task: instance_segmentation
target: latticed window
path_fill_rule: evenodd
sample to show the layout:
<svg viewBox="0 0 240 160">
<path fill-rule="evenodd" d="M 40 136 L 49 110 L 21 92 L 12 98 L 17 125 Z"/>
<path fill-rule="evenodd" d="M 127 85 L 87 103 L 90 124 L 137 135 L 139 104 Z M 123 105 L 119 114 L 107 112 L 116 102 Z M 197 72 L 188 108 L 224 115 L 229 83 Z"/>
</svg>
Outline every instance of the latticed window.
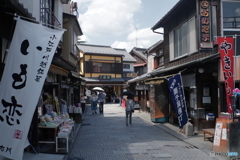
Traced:
<svg viewBox="0 0 240 160">
<path fill-rule="evenodd" d="M 54 8 L 54 1 L 52 0 L 41 0 L 40 3 L 40 20 L 43 24 L 44 25 L 48 26 L 49 27 L 54 26 L 59 27 L 61 25 L 57 18 L 55 16 L 53 12 Z"/>
<path fill-rule="evenodd" d="M 115 71 L 115 64 L 113 63 L 105 63 L 93 62 L 93 73 L 114 73 Z"/>
<path fill-rule="evenodd" d="M 123 64 L 123 69 L 130 69 L 130 64 Z"/>
</svg>

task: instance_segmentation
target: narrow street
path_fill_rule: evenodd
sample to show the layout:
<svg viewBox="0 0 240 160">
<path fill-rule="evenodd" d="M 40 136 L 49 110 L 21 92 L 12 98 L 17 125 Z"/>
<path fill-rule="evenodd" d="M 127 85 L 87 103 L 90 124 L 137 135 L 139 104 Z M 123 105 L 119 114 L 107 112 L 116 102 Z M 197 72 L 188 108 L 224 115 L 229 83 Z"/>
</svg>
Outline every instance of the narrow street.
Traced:
<svg viewBox="0 0 240 160">
<path fill-rule="evenodd" d="M 153 123 L 152 122 L 148 122 L 139 117 L 135 114 L 133 114 L 133 124 L 128 126 L 125 123 L 125 112 L 124 108 L 118 106 L 118 104 L 105 104 L 104 109 L 104 115 L 92 115 L 89 105 L 82 124 L 82 125 L 77 135 L 72 149 L 67 158 L 67 160 L 129 160 L 136 159 L 153 160 L 157 159 L 166 160 L 212 160 L 217 159 L 212 157 L 198 148 L 183 141 L 166 132 Z"/>
</svg>

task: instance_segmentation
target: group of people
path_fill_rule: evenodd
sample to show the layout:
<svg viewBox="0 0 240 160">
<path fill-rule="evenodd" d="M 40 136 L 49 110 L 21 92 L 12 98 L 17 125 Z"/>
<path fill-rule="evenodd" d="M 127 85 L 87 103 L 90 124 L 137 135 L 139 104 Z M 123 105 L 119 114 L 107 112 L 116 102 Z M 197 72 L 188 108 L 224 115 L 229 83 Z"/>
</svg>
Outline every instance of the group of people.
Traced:
<svg viewBox="0 0 240 160">
<path fill-rule="evenodd" d="M 103 108 L 106 96 L 106 94 L 101 91 L 97 94 L 95 93 L 97 92 L 92 92 L 92 95 L 88 96 L 90 97 L 90 102 L 92 113 L 93 114 L 97 114 L 97 104 L 99 104 L 99 114 L 103 114 Z M 128 126 L 128 124 L 132 125 L 132 114 L 134 111 L 134 105 L 135 103 L 132 98 L 131 100 L 128 96 L 129 95 L 123 95 L 121 100 L 121 96 L 119 105 L 125 108 L 126 116 L 126 126 Z M 84 105 L 81 104 L 84 113 L 85 107 L 85 103 L 84 104 Z M 85 101 L 84 96 L 83 97 L 82 95 L 81 100 L 85 102 Z"/>
<path fill-rule="evenodd" d="M 99 102 L 99 114 L 103 114 L 103 108 L 106 95 L 101 91 L 100 91 L 97 95 L 94 91 L 90 97 L 90 102 L 91 106 L 92 114 L 97 114 L 97 105 Z"/>
</svg>

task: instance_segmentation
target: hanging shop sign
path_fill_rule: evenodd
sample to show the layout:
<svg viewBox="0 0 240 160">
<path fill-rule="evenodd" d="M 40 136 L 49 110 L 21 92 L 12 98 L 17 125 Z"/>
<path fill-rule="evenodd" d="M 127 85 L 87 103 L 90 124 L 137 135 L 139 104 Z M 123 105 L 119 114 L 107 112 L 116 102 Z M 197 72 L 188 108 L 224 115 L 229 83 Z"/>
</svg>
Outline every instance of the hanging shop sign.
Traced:
<svg viewBox="0 0 240 160">
<path fill-rule="evenodd" d="M 179 128 L 183 128 L 183 127 L 188 121 L 188 116 L 186 104 L 184 92 L 182 84 L 181 75 L 182 74 L 178 74 L 168 79 L 168 87 L 170 92 L 170 96 L 173 104 L 174 106 L 175 112 L 177 113 L 178 117 L 179 124 Z"/>
<path fill-rule="evenodd" d="M 10 48 L 9 49 L 7 60 L 1 83 L 0 97 L 1 101 L 0 106 L 0 147 L 1 145 L 0 155 L 1 155 L 10 159 L 22 159 L 24 148 L 29 145 L 28 139 L 27 138 L 31 121 L 45 80 L 55 51 L 60 39 L 64 31 L 62 30 L 55 30 L 45 27 L 41 24 L 32 23 L 23 20 L 18 17 Z"/>
<path fill-rule="evenodd" d="M 138 73 L 127 73 L 126 77 L 134 78 L 138 76 Z"/>
<path fill-rule="evenodd" d="M 109 75 L 100 75 L 99 78 L 101 80 L 110 80 L 111 78 L 111 76 Z"/>
<path fill-rule="evenodd" d="M 234 55 L 235 51 L 234 46 L 234 38 L 232 37 L 218 37 L 218 43 L 220 55 L 222 67 L 224 79 L 226 96 L 226 100 L 228 108 L 228 113 L 232 113 L 231 100 L 230 96 L 232 96 L 232 93 L 234 85 Z"/>
<path fill-rule="evenodd" d="M 204 0 L 202 1 L 200 1 L 200 32 L 201 33 L 200 36 L 201 36 L 200 45 L 201 48 L 213 48 L 213 43 L 211 41 L 211 15 L 210 1 Z"/>
</svg>

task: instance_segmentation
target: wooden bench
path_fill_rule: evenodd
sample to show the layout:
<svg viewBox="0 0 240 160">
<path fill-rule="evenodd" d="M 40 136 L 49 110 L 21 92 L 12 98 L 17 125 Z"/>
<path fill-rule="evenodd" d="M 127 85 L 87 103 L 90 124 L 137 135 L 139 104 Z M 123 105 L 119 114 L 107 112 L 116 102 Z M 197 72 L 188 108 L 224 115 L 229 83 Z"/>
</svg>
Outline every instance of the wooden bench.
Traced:
<svg viewBox="0 0 240 160">
<path fill-rule="evenodd" d="M 204 141 L 207 140 L 211 139 L 213 141 L 214 136 L 215 132 L 215 129 L 214 128 L 211 128 L 207 129 L 202 129 L 202 130 L 204 134 Z"/>
</svg>

